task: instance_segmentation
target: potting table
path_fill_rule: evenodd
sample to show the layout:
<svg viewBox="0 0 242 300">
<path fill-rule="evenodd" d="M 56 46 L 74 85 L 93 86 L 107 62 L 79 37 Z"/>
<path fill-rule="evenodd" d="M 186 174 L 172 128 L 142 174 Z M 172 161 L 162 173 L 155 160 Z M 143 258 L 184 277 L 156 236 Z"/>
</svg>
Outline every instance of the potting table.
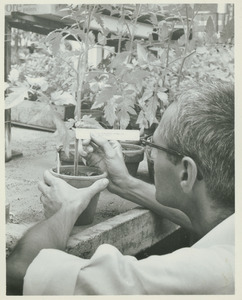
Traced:
<svg viewBox="0 0 242 300">
<path fill-rule="evenodd" d="M 101 193 L 94 222 L 90 225 L 74 227 L 67 246 L 67 251 L 75 255 L 85 257 L 90 257 L 98 246 L 104 243 L 108 243 L 114 245 L 124 254 L 135 255 L 149 248 L 155 244 L 180 231 L 180 227 L 172 223 L 167 220 L 157 216 L 151 212 L 105 190 Z M 28 129 L 12 127 L 12 142 L 14 147 L 23 152 L 23 156 L 12 160 L 6 163 L 6 199 L 10 204 L 10 219 L 6 226 L 7 255 L 10 253 L 16 243 L 28 228 L 34 224 L 44 219 L 42 204 L 39 199 L 40 195 L 37 186 L 39 179 L 41 181 L 44 170 L 49 169 L 55 164 L 55 142 L 53 133 Z M 138 177 L 149 181 L 146 159 L 139 165 Z"/>
</svg>

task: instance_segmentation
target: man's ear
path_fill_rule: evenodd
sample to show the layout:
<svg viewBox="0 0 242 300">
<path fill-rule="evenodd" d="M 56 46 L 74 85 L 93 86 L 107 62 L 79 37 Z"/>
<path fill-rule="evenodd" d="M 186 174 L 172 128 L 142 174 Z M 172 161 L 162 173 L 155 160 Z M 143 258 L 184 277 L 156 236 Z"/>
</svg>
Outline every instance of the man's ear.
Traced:
<svg viewBox="0 0 242 300">
<path fill-rule="evenodd" d="M 193 188 L 195 182 L 197 178 L 197 174 L 198 170 L 196 164 L 192 158 L 186 156 L 181 160 L 182 169 L 180 172 L 180 183 L 181 187 L 185 193 L 189 193 Z"/>
</svg>

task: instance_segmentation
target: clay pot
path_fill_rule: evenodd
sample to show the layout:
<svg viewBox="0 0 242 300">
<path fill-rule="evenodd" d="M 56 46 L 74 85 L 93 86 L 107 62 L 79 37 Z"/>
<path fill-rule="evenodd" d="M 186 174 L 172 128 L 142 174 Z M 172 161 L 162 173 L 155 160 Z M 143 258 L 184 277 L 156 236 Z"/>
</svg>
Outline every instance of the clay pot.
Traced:
<svg viewBox="0 0 242 300">
<path fill-rule="evenodd" d="M 139 164 L 144 158 L 144 147 L 140 146 L 140 145 L 124 143 L 125 142 L 121 142 L 123 157 L 124 155 L 124 160 L 127 168 L 130 174 L 135 177 L 137 175 L 137 171 L 139 166 Z"/>
<path fill-rule="evenodd" d="M 100 179 L 107 177 L 107 172 L 102 172 L 100 168 L 95 167 L 83 166 L 78 166 L 78 176 L 74 176 L 74 169 L 73 165 L 69 165 L 65 166 L 60 166 L 60 174 L 57 175 L 56 168 L 52 168 L 50 171 L 53 175 L 66 181 L 67 183 L 76 188 L 83 188 L 91 186 L 94 182 Z M 91 224 L 93 222 L 100 193 L 97 193 L 91 200 L 89 204 L 77 220 L 75 224 L 76 226 L 85 225 Z"/>
</svg>

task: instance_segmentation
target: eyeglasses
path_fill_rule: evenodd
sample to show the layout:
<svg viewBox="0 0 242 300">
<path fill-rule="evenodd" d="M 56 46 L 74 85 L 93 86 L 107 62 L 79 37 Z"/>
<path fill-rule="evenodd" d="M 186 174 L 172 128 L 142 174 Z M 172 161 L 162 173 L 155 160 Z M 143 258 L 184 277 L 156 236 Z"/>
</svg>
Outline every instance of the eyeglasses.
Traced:
<svg viewBox="0 0 242 300">
<path fill-rule="evenodd" d="M 151 138 L 150 139 L 152 138 L 152 135 L 150 135 L 145 138 L 141 139 L 141 141 L 142 145 L 146 146 L 146 145 L 156 149 L 161 150 L 169 154 L 174 155 L 180 158 L 182 158 L 186 156 L 190 156 L 191 155 L 186 155 L 173 149 L 166 148 L 155 144 L 151 142 L 147 139 Z M 200 170 L 197 165 L 198 174 L 197 172 L 197 178 L 198 180 L 202 180 L 203 178 L 203 176 Z"/>
<path fill-rule="evenodd" d="M 182 157 L 186 156 L 185 155 L 175 150 L 166 148 L 155 144 L 151 142 L 147 139 L 151 138 L 150 139 L 153 137 L 150 135 L 145 138 L 141 139 L 141 141 L 142 145 L 146 146 L 146 145 L 156 149 L 161 150 L 169 154 L 177 156 L 182 158 Z"/>
</svg>

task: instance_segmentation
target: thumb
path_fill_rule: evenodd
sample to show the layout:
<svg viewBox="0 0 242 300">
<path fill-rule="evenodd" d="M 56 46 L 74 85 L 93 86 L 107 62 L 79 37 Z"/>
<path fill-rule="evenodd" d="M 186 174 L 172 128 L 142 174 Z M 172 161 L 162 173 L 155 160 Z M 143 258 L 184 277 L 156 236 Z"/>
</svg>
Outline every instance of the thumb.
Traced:
<svg viewBox="0 0 242 300">
<path fill-rule="evenodd" d="M 96 194 L 102 191 L 108 186 L 109 180 L 106 178 L 98 180 L 91 185 L 88 189 L 89 189 L 89 195 L 92 197 Z"/>
<path fill-rule="evenodd" d="M 91 139 L 100 147 L 101 147 L 107 157 L 113 157 L 115 154 L 115 152 L 113 148 L 110 144 L 108 140 L 100 136 L 94 135 L 96 134 L 91 133 Z"/>
</svg>

